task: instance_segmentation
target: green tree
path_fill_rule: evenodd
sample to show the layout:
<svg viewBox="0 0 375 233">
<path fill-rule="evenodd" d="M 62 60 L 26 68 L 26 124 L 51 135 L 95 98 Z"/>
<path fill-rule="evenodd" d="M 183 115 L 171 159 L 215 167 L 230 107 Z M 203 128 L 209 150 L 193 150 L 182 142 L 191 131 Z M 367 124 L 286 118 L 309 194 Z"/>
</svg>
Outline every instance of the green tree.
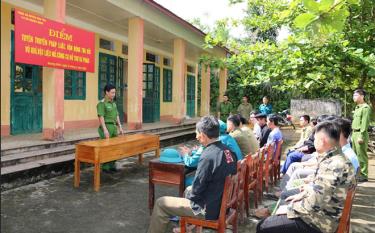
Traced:
<svg viewBox="0 0 375 233">
<path fill-rule="evenodd" d="M 375 45 L 374 41 L 375 27 L 374 0 L 322 0 L 318 2 L 313 0 L 248 0 L 247 16 L 241 21 L 252 36 L 256 30 L 256 39 L 252 38 L 238 40 L 229 36 L 228 29 L 233 22 L 229 20 L 220 23 L 222 27 L 216 27 L 214 33 L 209 33 L 206 39 L 208 46 L 222 45 L 227 47 L 234 52 L 230 58 L 221 60 L 206 56 L 202 57 L 200 61 L 219 67 L 227 66 L 230 71 L 230 82 L 227 90 L 235 96 L 241 96 L 240 92 L 251 91 L 260 95 L 252 99 L 258 99 L 265 94 L 276 95 L 276 100 L 285 99 L 285 101 L 274 103 L 277 110 L 285 106 L 285 102 L 290 100 L 290 96 L 305 98 L 332 98 L 341 100 L 345 105 L 344 109 L 350 109 L 352 101 L 350 98 L 353 90 L 359 87 L 366 89 L 370 93 L 370 97 L 373 107 L 375 103 Z M 282 27 L 290 28 L 291 34 L 287 40 L 280 42 L 276 42 L 274 33 Z"/>
</svg>

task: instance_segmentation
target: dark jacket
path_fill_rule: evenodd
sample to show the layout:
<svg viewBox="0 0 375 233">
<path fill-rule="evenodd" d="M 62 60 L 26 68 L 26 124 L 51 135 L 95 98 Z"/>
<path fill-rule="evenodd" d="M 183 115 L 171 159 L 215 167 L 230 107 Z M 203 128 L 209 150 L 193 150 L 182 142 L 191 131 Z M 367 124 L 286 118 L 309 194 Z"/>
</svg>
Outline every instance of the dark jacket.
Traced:
<svg viewBox="0 0 375 233">
<path fill-rule="evenodd" d="M 219 141 L 217 141 L 208 145 L 203 152 L 200 158 L 194 179 L 191 193 L 186 197 L 192 201 L 192 206 L 193 210 L 195 207 L 203 209 L 205 208 L 205 218 L 208 220 L 217 220 L 220 212 L 221 203 L 225 180 L 228 175 L 236 174 L 237 170 L 237 160 L 236 155 L 232 152 L 223 144 Z"/>
<path fill-rule="evenodd" d="M 261 136 L 259 140 L 260 142 L 260 148 L 264 146 L 267 142 L 268 137 L 270 133 L 272 130 L 270 128 L 269 129 L 267 125 L 262 126 L 264 127 L 261 126 Z"/>
<path fill-rule="evenodd" d="M 308 151 L 304 151 L 303 153 L 307 154 L 311 154 L 316 151 L 314 144 L 315 134 L 315 130 L 314 130 L 307 140 L 306 139 L 301 147 L 307 146 L 308 147 Z"/>
</svg>

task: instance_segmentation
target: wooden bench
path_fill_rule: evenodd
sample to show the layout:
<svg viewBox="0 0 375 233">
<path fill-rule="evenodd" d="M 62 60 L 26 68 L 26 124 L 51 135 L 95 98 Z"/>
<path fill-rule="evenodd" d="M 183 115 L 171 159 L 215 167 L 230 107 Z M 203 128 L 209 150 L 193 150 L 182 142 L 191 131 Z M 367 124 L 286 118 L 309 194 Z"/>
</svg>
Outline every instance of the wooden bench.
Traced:
<svg viewBox="0 0 375 233">
<path fill-rule="evenodd" d="M 80 179 L 80 163 L 82 162 L 94 164 L 94 190 L 99 192 L 100 182 L 100 164 L 117 160 L 136 155 L 138 155 L 139 164 L 143 162 L 143 153 L 151 151 L 155 151 L 157 157 L 159 157 L 160 151 L 160 141 L 158 135 L 144 134 L 135 134 L 133 135 L 126 135 L 113 138 L 82 142 L 76 144 L 75 161 L 74 184 L 75 187 L 79 187 Z"/>
</svg>

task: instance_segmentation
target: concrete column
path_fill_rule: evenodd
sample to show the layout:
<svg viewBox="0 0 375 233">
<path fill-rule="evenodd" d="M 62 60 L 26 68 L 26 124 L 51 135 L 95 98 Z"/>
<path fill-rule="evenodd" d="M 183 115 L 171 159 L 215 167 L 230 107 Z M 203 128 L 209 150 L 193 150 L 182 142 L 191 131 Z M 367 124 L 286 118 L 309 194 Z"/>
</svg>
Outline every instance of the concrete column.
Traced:
<svg viewBox="0 0 375 233">
<path fill-rule="evenodd" d="M 200 115 L 202 116 L 206 116 L 210 114 L 210 67 L 202 64 L 201 67 L 201 92 L 201 108 Z"/>
<path fill-rule="evenodd" d="M 11 107 L 10 103 L 11 89 L 10 82 L 11 84 L 11 69 L 10 71 L 11 58 L 10 53 L 11 55 L 11 6 L 3 1 L 1 1 L 1 55 L 2 53 L 1 60 L 1 105 L 1 136 L 6 136 L 10 135 L 10 111 Z"/>
<path fill-rule="evenodd" d="M 198 116 L 198 83 L 199 81 L 198 76 L 199 70 L 198 72 L 199 67 L 198 62 L 195 66 L 195 116 Z"/>
<path fill-rule="evenodd" d="M 64 69 L 57 69 L 53 68 L 43 67 L 43 139 L 48 140 L 62 140 L 64 132 Z M 64 23 L 66 14 L 65 12 L 66 6 L 66 0 L 44 0 L 44 16 L 52 20 Z"/>
<path fill-rule="evenodd" d="M 183 119 L 186 114 L 186 104 L 185 97 L 186 87 L 185 89 L 186 83 L 186 78 L 185 49 L 186 45 L 184 40 L 179 38 L 174 40 L 173 75 L 172 80 L 173 78 L 172 86 L 173 84 L 173 102 L 175 109 L 173 113 L 173 121 L 178 124 L 182 122 Z"/>
<path fill-rule="evenodd" d="M 142 94 L 143 78 L 143 64 L 144 34 L 144 22 L 140 17 L 135 17 L 130 19 L 129 18 L 128 37 L 128 86 L 127 92 L 128 96 L 127 107 L 127 115 L 128 129 L 138 129 L 142 128 L 142 102 L 143 98 Z"/>
<path fill-rule="evenodd" d="M 221 69 L 219 73 L 219 99 L 221 103 L 223 100 L 223 96 L 225 93 L 227 89 L 227 69 Z"/>
</svg>

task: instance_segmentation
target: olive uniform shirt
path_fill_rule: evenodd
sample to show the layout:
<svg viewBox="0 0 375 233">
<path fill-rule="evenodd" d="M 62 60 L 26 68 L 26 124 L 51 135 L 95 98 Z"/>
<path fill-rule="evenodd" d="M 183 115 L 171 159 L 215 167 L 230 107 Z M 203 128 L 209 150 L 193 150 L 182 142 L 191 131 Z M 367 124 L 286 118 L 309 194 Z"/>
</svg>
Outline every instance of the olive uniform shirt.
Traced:
<svg viewBox="0 0 375 233">
<path fill-rule="evenodd" d="M 239 114 L 243 117 L 248 120 L 250 117 L 250 113 L 252 110 L 253 109 L 251 104 L 249 103 L 243 104 L 245 103 L 241 103 L 238 107 L 237 110 L 238 114 Z"/>
<path fill-rule="evenodd" d="M 229 117 L 230 113 L 234 112 L 233 111 L 233 104 L 229 101 L 225 102 L 221 102 L 219 108 L 220 115 L 220 119 L 225 122 L 226 122 L 228 117 Z"/>
</svg>

